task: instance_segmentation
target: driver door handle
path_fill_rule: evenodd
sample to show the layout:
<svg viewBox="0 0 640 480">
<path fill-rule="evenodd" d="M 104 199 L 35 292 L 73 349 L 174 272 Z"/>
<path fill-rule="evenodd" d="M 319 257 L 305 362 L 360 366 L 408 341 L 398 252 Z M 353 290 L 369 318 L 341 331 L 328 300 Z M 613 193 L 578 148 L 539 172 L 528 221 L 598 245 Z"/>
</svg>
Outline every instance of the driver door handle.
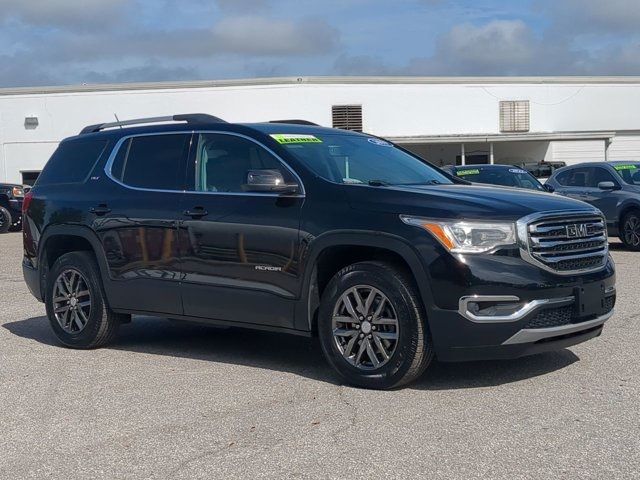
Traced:
<svg viewBox="0 0 640 480">
<path fill-rule="evenodd" d="M 98 216 L 102 216 L 107 214 L 111 212 L 111 209 L 105 204 L 100 204 L 98 205 L 90 208 L 89 212 Z"/>
<path fill-rule="evenodd" d="M 184 216 L 186 216 L 190 217 L 194 219 L 198 219 L 204 217 L 208 215 L 208 211 L 207 211 L 202 207 L 195 207 L 191 210 L 185 210 L 183 213 Z"/>
</svg>

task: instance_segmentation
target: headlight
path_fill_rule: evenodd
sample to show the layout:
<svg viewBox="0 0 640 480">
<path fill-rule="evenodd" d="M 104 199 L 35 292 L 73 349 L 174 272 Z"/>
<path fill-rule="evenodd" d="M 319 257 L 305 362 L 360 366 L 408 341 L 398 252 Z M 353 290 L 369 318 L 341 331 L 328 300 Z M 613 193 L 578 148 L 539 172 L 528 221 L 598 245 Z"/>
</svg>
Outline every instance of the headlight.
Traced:
<svg viewBox="0 0 640 480">
<path fill-rule="evenodd" d="M 24 191 L 22 188 L 18 187 L 13 187 L 12 190 L 12 195 L 15 197 L 23 197 L 24 195 Z"/>
<path fill-rule="evenodd" d="M 419 227 L 429 232 L 444 246 L 451 252 L 467 254 L 489 252 L 500 246 L 516 245 L 516 235 L 515 224 L 511 222 L 451 221 L 436 220 L 424 218 L 407 216 L 400 216 L 401 220 L 406 224 Z"/>
</svg>

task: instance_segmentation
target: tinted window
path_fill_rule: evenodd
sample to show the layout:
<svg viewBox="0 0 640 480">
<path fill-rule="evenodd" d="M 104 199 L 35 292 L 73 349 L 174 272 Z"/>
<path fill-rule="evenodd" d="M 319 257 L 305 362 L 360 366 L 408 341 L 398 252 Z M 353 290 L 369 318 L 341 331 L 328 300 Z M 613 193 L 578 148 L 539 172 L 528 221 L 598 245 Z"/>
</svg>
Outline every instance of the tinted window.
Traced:
<svg viewBox="0 0 640 480">
<path fill-rule="evenodd" d="M 503 168 L 489 167 L 473 166 L 466 168 L 461 167 L 456 169 L 455 175 L 466 180 L 479 183 L 513 187 L 537 190 L 544 190 L 539 181 L 527 171 L 519 168 Z"/>
<path fill-rule="evenodd" d="M 84 182 L 100 157 L 108 143 L 106 139 L 92 140 L 75 140 L 62 142 L 53 154 L 42 172 L 39 176 L 37 181 L 37 185 L 61 183 L 77 183 Z"/>
<path fill-rule="evenodd" d="M 164 190 L 183 190 L 183 176 L 180 172 L 181 163 L 188 153 L 190 134 L 169 134 L 134 137 L 124 142 L 121 146 L 112 165 L 111 173 L 114 178 L 129 186 L 141 188 Z"/>
<path fill-rule="evenodd" d="M 612 164 L 612 166 L 615 170 L 618 176 L 622 178 L 625 183 L 632 185 L 640 185 L 640 163 L 620 163 L 616 164 Z"/>
<path fill-rule="evenodd" d="M 247 175 L 250 170 L 259 170 L 264 169 L 279 170 L 287 182 L 295 183 L 289 171 L 283 167 L 279 160 L 257 144 L 247 139 L 232 135 L 204 133 L 199 135 L 196 156 L 196 168 L 195 181 L 190 183 L 198 191 L 238 193 L 244 191 L 243 186 L 247 181 Z"/>
<path fill-rule="evenodd" d="M 587 186 L 588 182 L 588 178 L 592 169 L 586 168 L 575 168 L 562 172 L 556 176 L 556 180 L 559 184 L 564 186 L 571 187 L 583 187 Z"/>
<path fill-rule="evenodd" d="M 597 188 L 600 182 L 612 182 L 617 185 L 618 184 L 611 173 L 604 168 L 600 167 L 597 167 L 592 170 L 592 175 L 589 177 L 587 186 Z"/>
</svg>

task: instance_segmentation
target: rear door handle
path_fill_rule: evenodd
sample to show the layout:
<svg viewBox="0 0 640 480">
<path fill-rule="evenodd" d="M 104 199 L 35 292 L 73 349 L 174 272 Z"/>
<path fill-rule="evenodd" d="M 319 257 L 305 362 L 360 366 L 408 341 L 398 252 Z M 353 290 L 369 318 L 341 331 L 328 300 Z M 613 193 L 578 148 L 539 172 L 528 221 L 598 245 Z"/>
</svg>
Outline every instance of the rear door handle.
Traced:
<svg viewBox="0 0 640 480">
<path fill-rule="evenodd" d="M 110 207 L 109 209 L 106 204 L 100 204 L 100 205 L 90 208 L 90 213 L 94 214 L 98 216 L 102 216 L 107 214 L 111 212 L 111 211 Z"/>
<path fill-rule="evenodd" d="M 208 215 L 208 211 L 207 211 L 202 207 L 195 207 L 191 210 L 185 210 L 183 213 L 184 216 L 187 216 L 196 219 L 201 218 Z"/>
</svg>

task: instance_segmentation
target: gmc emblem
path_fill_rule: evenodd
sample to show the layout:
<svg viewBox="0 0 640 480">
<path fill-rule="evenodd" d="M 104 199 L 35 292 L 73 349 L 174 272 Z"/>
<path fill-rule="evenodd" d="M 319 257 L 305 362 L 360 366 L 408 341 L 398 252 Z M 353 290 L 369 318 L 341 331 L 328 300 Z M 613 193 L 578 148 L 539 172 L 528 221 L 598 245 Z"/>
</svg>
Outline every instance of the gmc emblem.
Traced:
<svg viewBox="0 0 640 480">
<path fill-rule="evenodd" d="M 588 236 L 588 224 L 572 224 L 566 226 L 566 236 L 570 238 L 583 238 Z"/>
</svg>

